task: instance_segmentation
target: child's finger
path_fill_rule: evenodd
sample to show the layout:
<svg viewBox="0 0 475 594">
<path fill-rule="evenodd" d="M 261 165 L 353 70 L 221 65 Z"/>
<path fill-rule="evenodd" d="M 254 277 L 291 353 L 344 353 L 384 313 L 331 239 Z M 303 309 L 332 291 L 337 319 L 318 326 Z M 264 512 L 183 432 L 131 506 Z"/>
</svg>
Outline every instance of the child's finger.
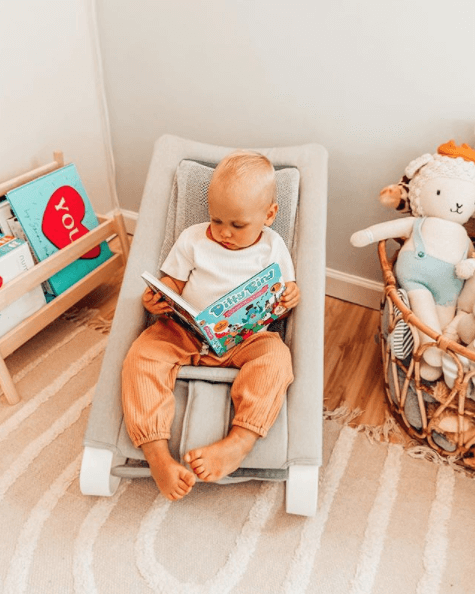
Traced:
<svg viewBox="0 0 475 594">
<path fill-rule="evenodd" d="M 293 290 L 289 295 L 282 299 L 282 303 L 286 308 L 291 309 L 296 306 L 299 302 L 300 298 L 300 294 L 298 290 Z"/>
<path fill-rule="evenodd" d="M 143 296 L 144 301 L 150 305 L 156 304 L 157 303 L 161 300 L 162 296 L 161 292 L 156 292 L 149 288 L 148 288 L 144 294 L 144 298 Z"/>
<path fill-rule="evenodd" d="M 167 313 L 173 311 L 171 307 L 165 302 L 159 302 L 153 306 L 154 313 L 160 314 L 165 313 Z"/>
<path fill-rule="evenodd" d="M 159 292 L 152 292 L 152 296 L 149 301 L 150 304 L 153 305 L 157 304 L 162 301 L 162 294 Z"/>
<path fill-rule="evenodd" d="M 297 306 L 298 302 L 298 300 L 294 300 L 290 302 L 285 304 L 285 307 L 289 310 L 290 310 Z"/>
<path fill-rule="evenodd" d="M 294 289 L 289 288 L 283 293 L 283 297 L 282 301 L 287 302 L 295 298 L 297 291 Z"/>
</svg>

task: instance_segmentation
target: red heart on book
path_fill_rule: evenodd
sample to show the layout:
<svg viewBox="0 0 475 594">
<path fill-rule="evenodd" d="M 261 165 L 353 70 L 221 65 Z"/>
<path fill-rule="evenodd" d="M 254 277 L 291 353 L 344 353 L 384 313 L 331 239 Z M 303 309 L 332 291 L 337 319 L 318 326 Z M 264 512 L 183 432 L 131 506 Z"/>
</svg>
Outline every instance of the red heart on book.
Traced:
<svg viewBox="0 0 475 594">
<path fill-rule="evenodd" d="M 50 198 L 44 212 L 42 222 L 42 230 L 47 239 L 59 249 L 64 247 L 83 236 L 89 231 L 81 222 L 85 214 L 85 204 L 80 194 L 72 186 L 62 186 L 55 191 Z M 91 259 L 100 256 L 100 246 L 97 246 L 82 256 L 81 259 Z"/>
</svg>

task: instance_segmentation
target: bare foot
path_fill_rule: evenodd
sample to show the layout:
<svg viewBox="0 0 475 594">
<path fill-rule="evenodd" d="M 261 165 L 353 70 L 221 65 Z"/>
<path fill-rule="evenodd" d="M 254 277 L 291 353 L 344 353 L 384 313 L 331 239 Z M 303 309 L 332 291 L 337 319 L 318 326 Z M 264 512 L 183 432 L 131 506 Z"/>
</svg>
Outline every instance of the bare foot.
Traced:
<svg viewBox="0 0 475 594">
<path fill-rule="evenodd" d="M 212 482 L 217 481 L 235 471 L 240 465 L 243 460 L 252 449 L 259 436 L 258 434 L 250 430 L 237 426 L 233 426 L 229 434 L 223 439 L 209 446 L 206 446 L 192 450 L 185 455 L 184 459 L 190 466 L 196 475 L 202 480 L 208 482 Z"/>
<path fill-rule="evenodd" d="M 171 456 L 168 446 L 168 441 L 163 439 L 156 441 L 142 444 L 141 448 L 150 467 L 151 473 L 162 495 L 172 501 L 181 499 L 190 492 L 196 481 L 196 477 L 186 468 L 180 464 Z"/>
</svg>

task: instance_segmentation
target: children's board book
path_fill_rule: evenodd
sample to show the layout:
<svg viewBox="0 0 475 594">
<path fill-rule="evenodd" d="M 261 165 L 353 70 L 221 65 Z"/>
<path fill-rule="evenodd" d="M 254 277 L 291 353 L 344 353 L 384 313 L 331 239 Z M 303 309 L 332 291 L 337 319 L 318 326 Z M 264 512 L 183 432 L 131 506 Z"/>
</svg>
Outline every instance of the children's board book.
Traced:
<svg viewBox="0 0 475 594">
<path fill-rule="evenodd" d="M 12 190 L 6 194 L 12 210 L 22 227 L 28 242 L 38 261 L 45 259 L 82 236 L 99 224 L 74 164 L 70 164 Z M 102 242 L 77 260 L 58 272 L 48 280 L 54 295 L 59 295 L 110 257 L 112 253 L 106 242 Z"/>
<path fill-rule="evenodd" d="M 27 244 L 22 239 L 11 236 L 2 236 L 0 239 L 0 288 L 11 280 L 25 271 L 33 267 L 34 263 L 32 256 Z M 45 296 L 40 286 L 37 286 L 0 311 L 0 335 L 1 337 L 46 304 Z"/>
<path fill-rule="evenodd" d="M 285 314 L 287 310 L 279 301 L 285 289 L 284 283 L 279 265 L 274 263 L 249 279 L 201 311 L 197 311 L 192 305 L 150 273 L 144 271 L 142 278 L 153 291 L 162 293 L 162 297 L 174 311 L 175 316 L 186 325 L 202 340 L 206 341 L 217 355 L 221 356 L 233 347 L 257 332 L 267 329 L 268 325 Z"/>
<path fill-rule="evenodd" d="M 8 223 L 8 219 L 12 216 L 11 208 L 9 203 L 3 195 L 0 199 L 0 232 L 5 235 L 13 234 Z"/>
</svg>

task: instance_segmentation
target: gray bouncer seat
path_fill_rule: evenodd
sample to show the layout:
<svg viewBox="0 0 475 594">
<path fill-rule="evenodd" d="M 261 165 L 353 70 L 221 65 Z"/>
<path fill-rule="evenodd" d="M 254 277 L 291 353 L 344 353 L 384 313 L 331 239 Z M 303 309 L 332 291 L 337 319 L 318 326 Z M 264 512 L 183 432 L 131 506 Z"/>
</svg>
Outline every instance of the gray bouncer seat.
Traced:
<svg viewBox="0 0 475 594">
<path fill-rule="evenodd" d="M 282 235 L 292 255 L 302 300 L 288 318 L 270 329 L 280 332 L 291 351 L 295 379 L 288 390 L 285 403 L 277 420 L 265 439 L 260 439 L 238 470 L 219 482 L 224 483 L 248 480 L 286 481 L 286 509 L 288 513 L 311 516 L 316 513 L 319 468 L 322 461 L 324 298 L 325 292 L 325 246 L 327 191 L 327 151 L 317 143 L 293 147 L 255 149 L 268 157 L 276 169 L 279 212 L 272 227 Z M 142 451 L 133 446 L 126 431 L 121 404 L 121 367 L 130 345 L 151 320 L 140 301 L 145 285 L 140 275 L 144 271 L 157 272 L 172 245 L 182 230 L 192 224 L 208 220 L 207 191 L 214 166 L 234 149 L 195 142 L 166 134 L 156 142 L 145 186 L 136 229 L 86 430 L 80 480 L 83 494 L 110 496 L 115 492 L 122 478 L 150 476 Z M 233 412 L 229 389 L 239 370 L 233 369 L 185 366 L 180 369 L 175 389 L 176 409 L 170 442 L 170 452 L 179 461 L 189 449 L 213 443 L 229 432 Z"/>
</svg>

